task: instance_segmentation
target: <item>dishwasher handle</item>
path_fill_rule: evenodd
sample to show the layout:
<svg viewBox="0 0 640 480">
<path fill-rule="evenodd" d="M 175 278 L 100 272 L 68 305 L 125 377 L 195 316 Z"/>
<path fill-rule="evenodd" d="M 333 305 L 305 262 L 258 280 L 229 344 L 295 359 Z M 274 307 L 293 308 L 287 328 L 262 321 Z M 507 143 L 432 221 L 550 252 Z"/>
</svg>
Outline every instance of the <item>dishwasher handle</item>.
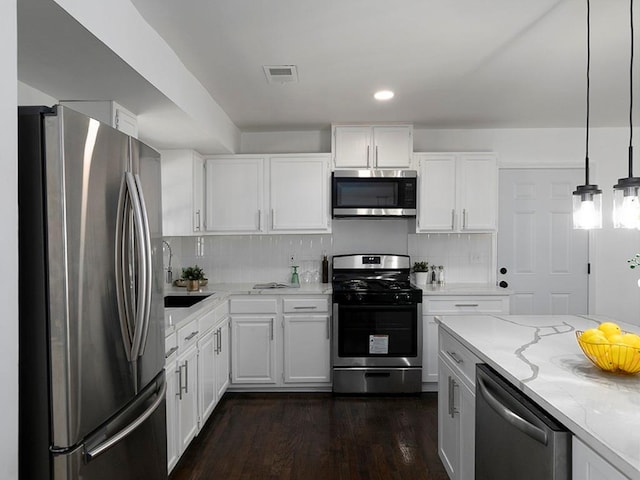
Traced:
<svg viewBox="0 0 640 480">
<path fill-rule="evenodd" d="M 502 418 L 507 422 L 528 436 L 542 444 L 547 446 L 548 440 L 547 432 L 534 425 L 507 407 L 502 403 L 492 394 L 482 378 L 478 376 L 477 381 L 478 391 L 487 402 L 488 405 Z"/>
</svg>

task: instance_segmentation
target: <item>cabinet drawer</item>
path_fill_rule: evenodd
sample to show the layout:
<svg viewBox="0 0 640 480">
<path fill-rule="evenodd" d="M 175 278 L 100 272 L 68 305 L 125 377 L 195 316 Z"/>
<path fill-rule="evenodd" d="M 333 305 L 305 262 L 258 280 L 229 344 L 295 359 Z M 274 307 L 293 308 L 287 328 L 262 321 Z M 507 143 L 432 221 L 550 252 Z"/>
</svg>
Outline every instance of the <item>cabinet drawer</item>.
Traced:
<svg viewBox="0 0 640 480">
<path fill-rule="evenodd" d="M 177 339 L 177 334 L 174 332 L 165 338 L 165 360 L 166 364 L 171 363 L 175 358 L 178 350 Z"/>
<path fill-rule="evenodd" d="M 199 328 L 198 321 L 194 320 L 179 329 L 177 333 L 177 341 L 179 350 L 182 354 L 189 346 L 196 344 L 198 337 L 199 332 Z"/>
<path fill-rule="evenodd" d="M 284 313 L 294 313 L 317 312 L 328 312 L 328 299 L 326 298 L 285 298 L 283 301 L 283 309 Z"/>
<path fill-rule="evenodd" d="M 508 296 L 499 296 L 453 297 L 423 297 L 424 301 L 423 305 L 424 313 L 435 314 L 449 314 L 458 315 L 462 314 L 491 313 L 508 313 Z"/>
<path fill-rule="evenodd" d="M 449 365 L 463 378 L 466 378 L 471 386 L 475 386 L 475 365 L 482 361 L 458 341 L 440 328 L 439 332 L 439 347 L 440 355 L 448 360 Z"/>
<path fill-rule="evenodd" d="M 216 321 L 216 310 L 212 309 L 201 316 L 198 320 L 198 328 L 200 335 L 205 333 L 215 325 Z"/>
<path fill-rule="evenodd" d="M 274 298 L 258 298 L 252 299 L 230 299 L 230 314 L 243 314 L 266 313 L 277 313 L 277 300 Z"/>
</svg>

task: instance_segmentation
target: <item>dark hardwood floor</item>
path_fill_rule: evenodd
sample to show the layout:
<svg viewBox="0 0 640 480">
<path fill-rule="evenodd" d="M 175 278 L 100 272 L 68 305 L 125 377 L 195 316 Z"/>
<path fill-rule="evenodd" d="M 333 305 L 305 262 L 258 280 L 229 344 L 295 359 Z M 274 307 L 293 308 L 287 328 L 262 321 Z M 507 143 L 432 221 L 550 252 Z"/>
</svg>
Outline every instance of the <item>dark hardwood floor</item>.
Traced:
<svg viewBox="0 0 640 480">
<path fill-rule="evenodd" d="M 240 479 L 369 480 L 447 480 L 448 478 L 437 453 L 437 394 L 430 393 L 414 396 L 381 397 L 377 396 L 334 396 L 330 394 L 251 394 L 227 393 L 199 435 L 191 444 L 170 476 L 170 480 Z"/>
</svg>

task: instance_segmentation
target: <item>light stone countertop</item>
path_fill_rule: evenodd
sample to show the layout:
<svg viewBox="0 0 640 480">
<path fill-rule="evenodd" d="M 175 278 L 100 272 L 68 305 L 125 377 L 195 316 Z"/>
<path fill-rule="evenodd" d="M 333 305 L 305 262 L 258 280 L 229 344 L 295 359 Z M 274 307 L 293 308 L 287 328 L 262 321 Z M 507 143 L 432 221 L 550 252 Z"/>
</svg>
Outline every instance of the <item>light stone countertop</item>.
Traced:
<svg viewBox="0 0 640 480">
<path fill-rule="evenodd" d="M 575 331 L 594 327 L 609 318 L 597 316 L 572 316 L 550 315 L 512 316 L 473 315 L 469 316 L 444 316 L 439 321 L 442 328 L 450 333 L 468 348 L 561 422 L 575 435 L 631 479 L 640 479 L 640 374 L 634 375 L 613 374 L 599 370 L 582 354 L 575 337 Z M 640 327 L 619 323 L 623 330 L 639 333 Z"/>
<path fill-rule="evenodd" d="M 254 289 L 255 283 L 228 283 L 214 284 L 210 283 L 196 292 L 188 292 L 186 288 L 167 285 L 164 290 L 164 296 L 205 296 L 206 298 L 190 307 L 165 308 L 165 336 L 169 335 L 205 311 L 216 307 L 223 302 L 229 299 L 230 295 L 328 295 L 332 293 L 331 284 L 314 283 L 304 284 L 297 288 Z"/>
<path fill-rule="evenodd" d="M 501 288 L 494 284 L 474 283 L 446 283 L 443 285 L 415 285 L 422 289 L 424 295 L 436 296 L 440 295 L 444 296 L 449 295 L 481 296 L 488 295 L 510 295 L 514 292 L 509 289 Z"/>
</svg>

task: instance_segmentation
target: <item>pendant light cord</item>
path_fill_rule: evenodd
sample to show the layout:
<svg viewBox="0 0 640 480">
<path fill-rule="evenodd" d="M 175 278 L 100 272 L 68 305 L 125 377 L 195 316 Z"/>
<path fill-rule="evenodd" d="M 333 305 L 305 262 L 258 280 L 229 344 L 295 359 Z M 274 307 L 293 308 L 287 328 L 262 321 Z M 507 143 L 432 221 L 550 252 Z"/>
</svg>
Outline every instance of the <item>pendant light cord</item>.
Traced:
<svg viewBox="0 0 640 480">
<path fill-rule="evenodd" d="M 630 31 L 631 35 L 630 52 L 630 69 L 629 73 L 630 83 L 630 94 L 629 117 L 629 124 L 630 128 L 628 153 L 629 157 L 628 161 L 629 165 L 629 178 L 633 177 L 633 104 L 633 72 L 634 50 L 634 33 L 633 10 L 633 0 L 630 0 Z"/>
<path fill-rule="evenodd" d="M 590 59 L 591 55 L 590 42 L 590 1 L 587 0 L 587 58 L 586 81 L 586 128 L 585 151 L 585 185 L 589 185 L 589 130 L 590 108 Z"/>
</svg>

